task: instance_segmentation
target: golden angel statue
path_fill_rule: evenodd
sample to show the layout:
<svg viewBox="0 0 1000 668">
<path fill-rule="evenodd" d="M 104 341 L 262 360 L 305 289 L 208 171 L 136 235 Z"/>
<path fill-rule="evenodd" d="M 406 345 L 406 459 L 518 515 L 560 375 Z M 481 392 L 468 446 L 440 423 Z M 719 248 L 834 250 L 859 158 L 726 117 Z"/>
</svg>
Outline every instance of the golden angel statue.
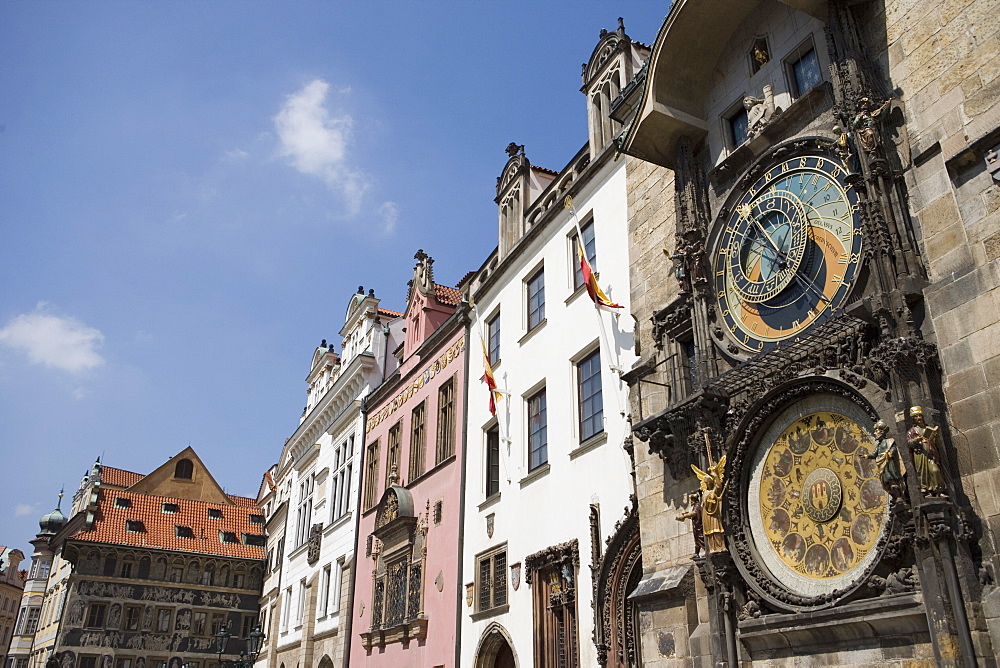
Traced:
<svg viewBox="0 0 1000 668">
<path fill-rule="evenodd" d="M 722 496 L 725 485 L 724 472 L 727 455 L 723 455 L 717 463 L 709 465 L 707 473 L 692 464 L 691 467 L 700 480 L 703 531 L 708 552 L 721 552 L 726 550 L 724 535 L 724 529 L 721 519 L 721 510 Z"/>
</svg>

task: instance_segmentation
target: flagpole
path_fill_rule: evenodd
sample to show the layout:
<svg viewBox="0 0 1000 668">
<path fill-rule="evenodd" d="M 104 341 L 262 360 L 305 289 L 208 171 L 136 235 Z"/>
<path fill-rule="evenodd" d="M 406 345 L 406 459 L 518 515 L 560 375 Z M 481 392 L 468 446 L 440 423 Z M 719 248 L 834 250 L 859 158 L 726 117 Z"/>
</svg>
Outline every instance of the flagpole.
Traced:
<svg viewBox="0 0 1000 668">
<path fill-rule="evenodd" d="M 494 414 L 497 420 L 498 432 L 498 437 L 501 444 L 506 443 L 507 447 L 506 459 L 510 458 L 511 439 L 509 437 L 509 428 L 503 430 L 503 427 L 507 427 L 505 420 L 501 419 L 499 415 Z M 485 339 L 482 328 L 482 320 L 476 303 L 471 304 L 476 322 L 477 331 L 481 344 L 484 349 L 484 361 L 489 362 Z M 509 391 L 503 390 L 492 389 L 487 386 L 495 407 L 495 395 L 510 397 Z M 505 471 L 508 484 L 511 482 L 510 469 L 504 457 L 500 458 Z M 509 408 L 509 400 L 507 408 L 504 412 L 508 422 L 510 417 Z M 508 432 L 505 437 L 504 431 Z"/>
<path fill-rule="evenodd" d="M 601 312 L 601 307 L 596 301 L 592 300 L 599 326 L 599 332 L 602 343 L 609 353 L 615 355 L 614 366 L 608 365 L 611 370 L 617 371 L 617 378 L 619 385 L 618 391 L 615 393 L 616 403 L 623 418 L 626 414 L 621 395 L 621 373 L 620 356 L 617 349 L 612 349 L 608 340 Z M 567 195 L 564 200 L 564 207 L 570 214 L 577 233 L 577 243 L 579 247 L 579 252 L 586 260 L 586 252 L 583 246 L 583 237 L 577 213 L 571 196 Z"/>
</svg>

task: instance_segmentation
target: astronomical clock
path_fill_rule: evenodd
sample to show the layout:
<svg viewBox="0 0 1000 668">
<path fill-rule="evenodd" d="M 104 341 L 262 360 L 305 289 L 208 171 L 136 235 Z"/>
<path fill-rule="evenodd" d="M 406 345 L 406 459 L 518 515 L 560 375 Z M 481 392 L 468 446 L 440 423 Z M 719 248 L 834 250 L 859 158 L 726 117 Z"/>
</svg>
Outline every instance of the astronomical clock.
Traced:
<svg viewBox="0 0 1000 668">
<path fill-rule="evenodd" d="M 805 154 L 773 163 L 748 187 L 737 190 L 716 230 L 711 257 L 715 298 L 727 337 L 744 353 L 757 353 L 790 339 L 795 339 L 842 307 L 856 284 L 861 263 L 863 241 L 858 205 L 859 195 L 846 183 L 847 169 L 829 155 Z"/>
<path fill-rule="evenodd" d="M 875 569 L 890 526 L 889 499 L 877 474 L 870 431 L 879 414 L 862 395 L 831 379 L 814 379 L 809 385 L 793 379 L 785 389 L 761 398 L 756 410 L 745 415 L 729 472 L 729 528 L 738 522 L 746 531 L 728 531 L 738 569 L 757 596 L 774 608 L 800 611 L 824 604 L 857 588 Z M 864 252 L 865 246 L 858 194 L 849 181 L 850 168 L 839 160 L 829 141 L 819 141 L 804 149 L 777 151 L 782 157 L 765 159 L 733 188 L 710 233 L 707 258 L 717 321 L 716 342 L 722 353 L 738 364 L 784 349 L 803 349 L 823 323 L 840 316 L 865 279 Z"/>
</svg>

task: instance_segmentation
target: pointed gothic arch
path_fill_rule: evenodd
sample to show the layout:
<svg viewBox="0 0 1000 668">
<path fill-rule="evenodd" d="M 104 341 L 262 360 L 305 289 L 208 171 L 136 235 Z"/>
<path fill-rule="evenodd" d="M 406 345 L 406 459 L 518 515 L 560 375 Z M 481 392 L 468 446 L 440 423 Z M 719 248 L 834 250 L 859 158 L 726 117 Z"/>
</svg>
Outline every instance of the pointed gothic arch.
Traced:
<svg viewBox="0 0 1000 668">
<path fill-rule="evenodd" d="M 507 630 L 501 625 L 495 621 L 490 623 L 482 633 L 474 657 L 474 668 L 518 668 L 519 663 L 513 643 Z"/>
<path fill-rule="evenodd" d="M 604 668 L 630 668 L 642 665 L 641 644 L 638 638 L 638 618 L 635 604 L 628 597 L 636 588 L 642 576 L 642 560 L 637 505 L 633 496 L 633 503 L 608 540 L 606 551 L 601 560 L 595 584 L 595 629 L 594 640 L 597 648 L 599 664 Z"/>
</svg>

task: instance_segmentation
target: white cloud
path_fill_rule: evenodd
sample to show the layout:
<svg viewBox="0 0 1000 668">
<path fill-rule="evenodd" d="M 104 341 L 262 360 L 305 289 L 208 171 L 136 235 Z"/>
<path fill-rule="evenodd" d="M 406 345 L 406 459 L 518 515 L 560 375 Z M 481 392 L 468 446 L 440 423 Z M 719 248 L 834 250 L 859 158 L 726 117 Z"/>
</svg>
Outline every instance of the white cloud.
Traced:
<svg viewBox="0 0 1000 668">
<path fill-rule="evenodd" d="M 90 391 L 84 388 L 80 387 L 73 390 L 72 395 L 75 400 L 81 400 L 90 395 Z"/>
<path fill-rule="evenodd" d="M 71 372 L 85 371 L 102 365 L 105 361 L 98 350 L 105 337 L 99 330 L 88 326 L 71 317 L 60 316 L 48 312 L 47 305 L 43 302 L 38 304 L 34 312 L 14 316 L 0 332 L 0 344 L 19 350 L 26 354 L 31 362 Z"/>
<path fill-rule="evenodd" d="M 14 513 L 15 517 L 20 517 L 29 515 L 35 512 L 34 506 L 27 504 L 17 504 L 14 509 Z"/>
<path fill-rule="evenodd" d="M 390 201 L 386 201 L 379 207 L 378 212 L 383 220 L 383 224 L 382 229 L 385 234 L 392 234 L 395 229 L 399 214 L 399 206 L 394 202 Z"/>
<path fill-rule="evenodd" d="M 353 215 L 360 210 L 362 198 L 369 186 L 368 177 L 362 172 L 349 164 L 347 151 L 351 138 L 353 120 L 349 114 L 332 117 L 324 105 L 329 91 L 329 84 L 317 78 L 288 98 L 274 119 L 275 127 L 281 143 L 281 152 L 299 172 L 321 178 L 331 189 L 339 192 L 345 199 L 349 213 Z"/>
<path fill-rule="evenodd" d="M 225 152 L 225 157 L 232 161 L 236 161 L 246 159 L 250 155 L 248 152 L 241 149 L 234 149 Z"/>
</svg>

